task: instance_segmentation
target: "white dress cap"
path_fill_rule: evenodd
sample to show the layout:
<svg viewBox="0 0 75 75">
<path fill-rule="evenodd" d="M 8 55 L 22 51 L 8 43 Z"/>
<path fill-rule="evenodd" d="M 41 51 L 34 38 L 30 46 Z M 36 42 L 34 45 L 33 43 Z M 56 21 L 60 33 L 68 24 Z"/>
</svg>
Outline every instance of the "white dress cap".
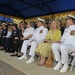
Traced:
<svg viewBox="0 0 75 75">
<path fill-rule="evenodd" d="M 45 20 L 40 18 L 36 18 L 40 21 L 45 22 Z"/>
<path fill-rule="evenodd" d="M 8 25 L 6 23 L 2 23 L 1 25 Z"/>
<path fill-rule="evenodd" d="M 67 17 L 68 18 L 69 17 L 75 19 L 75 16 L 69 14 Z"/>
</svg>

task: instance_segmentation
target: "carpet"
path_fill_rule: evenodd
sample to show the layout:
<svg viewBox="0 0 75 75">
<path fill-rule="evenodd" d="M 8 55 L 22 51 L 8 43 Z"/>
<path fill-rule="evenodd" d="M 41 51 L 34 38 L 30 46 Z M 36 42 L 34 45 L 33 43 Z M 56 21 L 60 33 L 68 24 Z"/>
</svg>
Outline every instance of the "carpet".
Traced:
<svg viewBox="0 0 75 75">
<path fill-rule="evenodd" d="M 26 74 L 25 74 L 22 72 L 16 69 L 10 65 L 1 60 L 0 61 L 0 75 L 28 75 Z"/>
</svg>

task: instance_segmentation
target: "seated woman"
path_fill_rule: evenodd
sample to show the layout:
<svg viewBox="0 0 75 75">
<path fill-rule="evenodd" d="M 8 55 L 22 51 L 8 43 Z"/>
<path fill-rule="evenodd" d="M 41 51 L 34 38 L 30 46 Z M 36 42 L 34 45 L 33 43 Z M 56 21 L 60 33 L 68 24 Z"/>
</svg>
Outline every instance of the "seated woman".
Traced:
<svg viewBox="0 0 75 75">
<path fill-rule="evenodd" d="M 51 23 L 51 28 L 50 26 L 51 31 L 50 29 L 47 35 L 45 40 L 43 41 L 45 42 L 40 43 L 36 49 L 36 51 L 39 55 L 41 58 L 39 62 L 38 61 L 38 65 L 42 66 L 42 64 L 43 66 L 45 62 L 45 58 L 49 56 L 51 49 L 51 44 L 58 41 L 59 39 L 60 41 L 61 35 L 61 31 L 59 30 L 60 28 L 57 22 L 58 21 L 54 21 L 54 19 Z"/>
<path fill-rule="evenodd" d="M 29 40 L 32 36 L 34 32 L 35 31 L 33 27 L 34 27 L 34 26 L 33 22 L 29 21 L 31 22 L 27 22 L 29 23 L 24 25 L 26 25 L 26 30 L 25 27 L 22 23 L 21 25 L 20 29 L 21 28 L 20 36 L 20 40 L 18 50 L 18 57 L 22 56 L 21 55 L 20 52 L 21 54 L 21 48 L 23 44 L 23 43 L 25 40 Z M 22 31 L 24 27 L 24 30 L 25 28 L 24 32 Z M 22 38 L 22 36 L 23 36 L 23 37 Z"/>
</svg>

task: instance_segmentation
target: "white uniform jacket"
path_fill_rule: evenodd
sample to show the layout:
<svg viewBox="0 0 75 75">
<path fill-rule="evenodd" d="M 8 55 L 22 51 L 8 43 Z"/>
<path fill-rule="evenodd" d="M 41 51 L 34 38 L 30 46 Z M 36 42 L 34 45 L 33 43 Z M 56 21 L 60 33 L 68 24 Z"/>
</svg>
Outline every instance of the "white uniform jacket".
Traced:
<svg viewBox="0 0 75 75">
<path fill-rule="evenodd" d="M 31 34 L 34 34 L 34 28 L 32 27 L 28 28 L 26 28 L 23 34 L 24 38 Z"/>
<path fill-rule="evenodd" d="M 44 27 L 44 26 L 40 26 L 42 27 L 37 28 L 34 33 L 31 39 L 30 40 L 30 41 L 35 40 L 39 42 L 42 42 L 46 37 L 48 31 L 47 28 Z"/>
<path fill-rule="evenodd" d="M 75 48 L 75 25 L 71 25 L 73 26 L 69 26 L 69 27 L 65 29 L 64 33 L 60 41 L 64 44 L 72 44 Z"/>
</svg>

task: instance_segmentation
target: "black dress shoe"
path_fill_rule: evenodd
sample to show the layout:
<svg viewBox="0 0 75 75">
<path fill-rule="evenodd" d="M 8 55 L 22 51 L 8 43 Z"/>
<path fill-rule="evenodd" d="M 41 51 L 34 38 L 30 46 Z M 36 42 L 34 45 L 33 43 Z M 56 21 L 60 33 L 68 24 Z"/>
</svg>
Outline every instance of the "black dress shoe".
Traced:
<svg viewBox="0 0 75 75">
<path fill-rule="evenodd" d="M 0 48 L 1 51 L 5 51 L 7 49 L 2 48 L 1 50 Z"/>
<path fill-rule="evenodd" d="M 12 49 L 11 51 L 10 49 L 9 53 L 13 53 Z"/>
<path fill-rule="evenodd" d="M 5 52 L 9 52 L 9 50 L 5 50 Z"/>
<path fill-rule="evenodd" d="M 21 57 L 21 55 L 17 55 L 17 57 Z"/>
<path fill-rule="evenodd" d="M 12 56 L 17 56 L 19 54 L 11 54 L 13 55 L 9 55 Z"/>
</svg>

